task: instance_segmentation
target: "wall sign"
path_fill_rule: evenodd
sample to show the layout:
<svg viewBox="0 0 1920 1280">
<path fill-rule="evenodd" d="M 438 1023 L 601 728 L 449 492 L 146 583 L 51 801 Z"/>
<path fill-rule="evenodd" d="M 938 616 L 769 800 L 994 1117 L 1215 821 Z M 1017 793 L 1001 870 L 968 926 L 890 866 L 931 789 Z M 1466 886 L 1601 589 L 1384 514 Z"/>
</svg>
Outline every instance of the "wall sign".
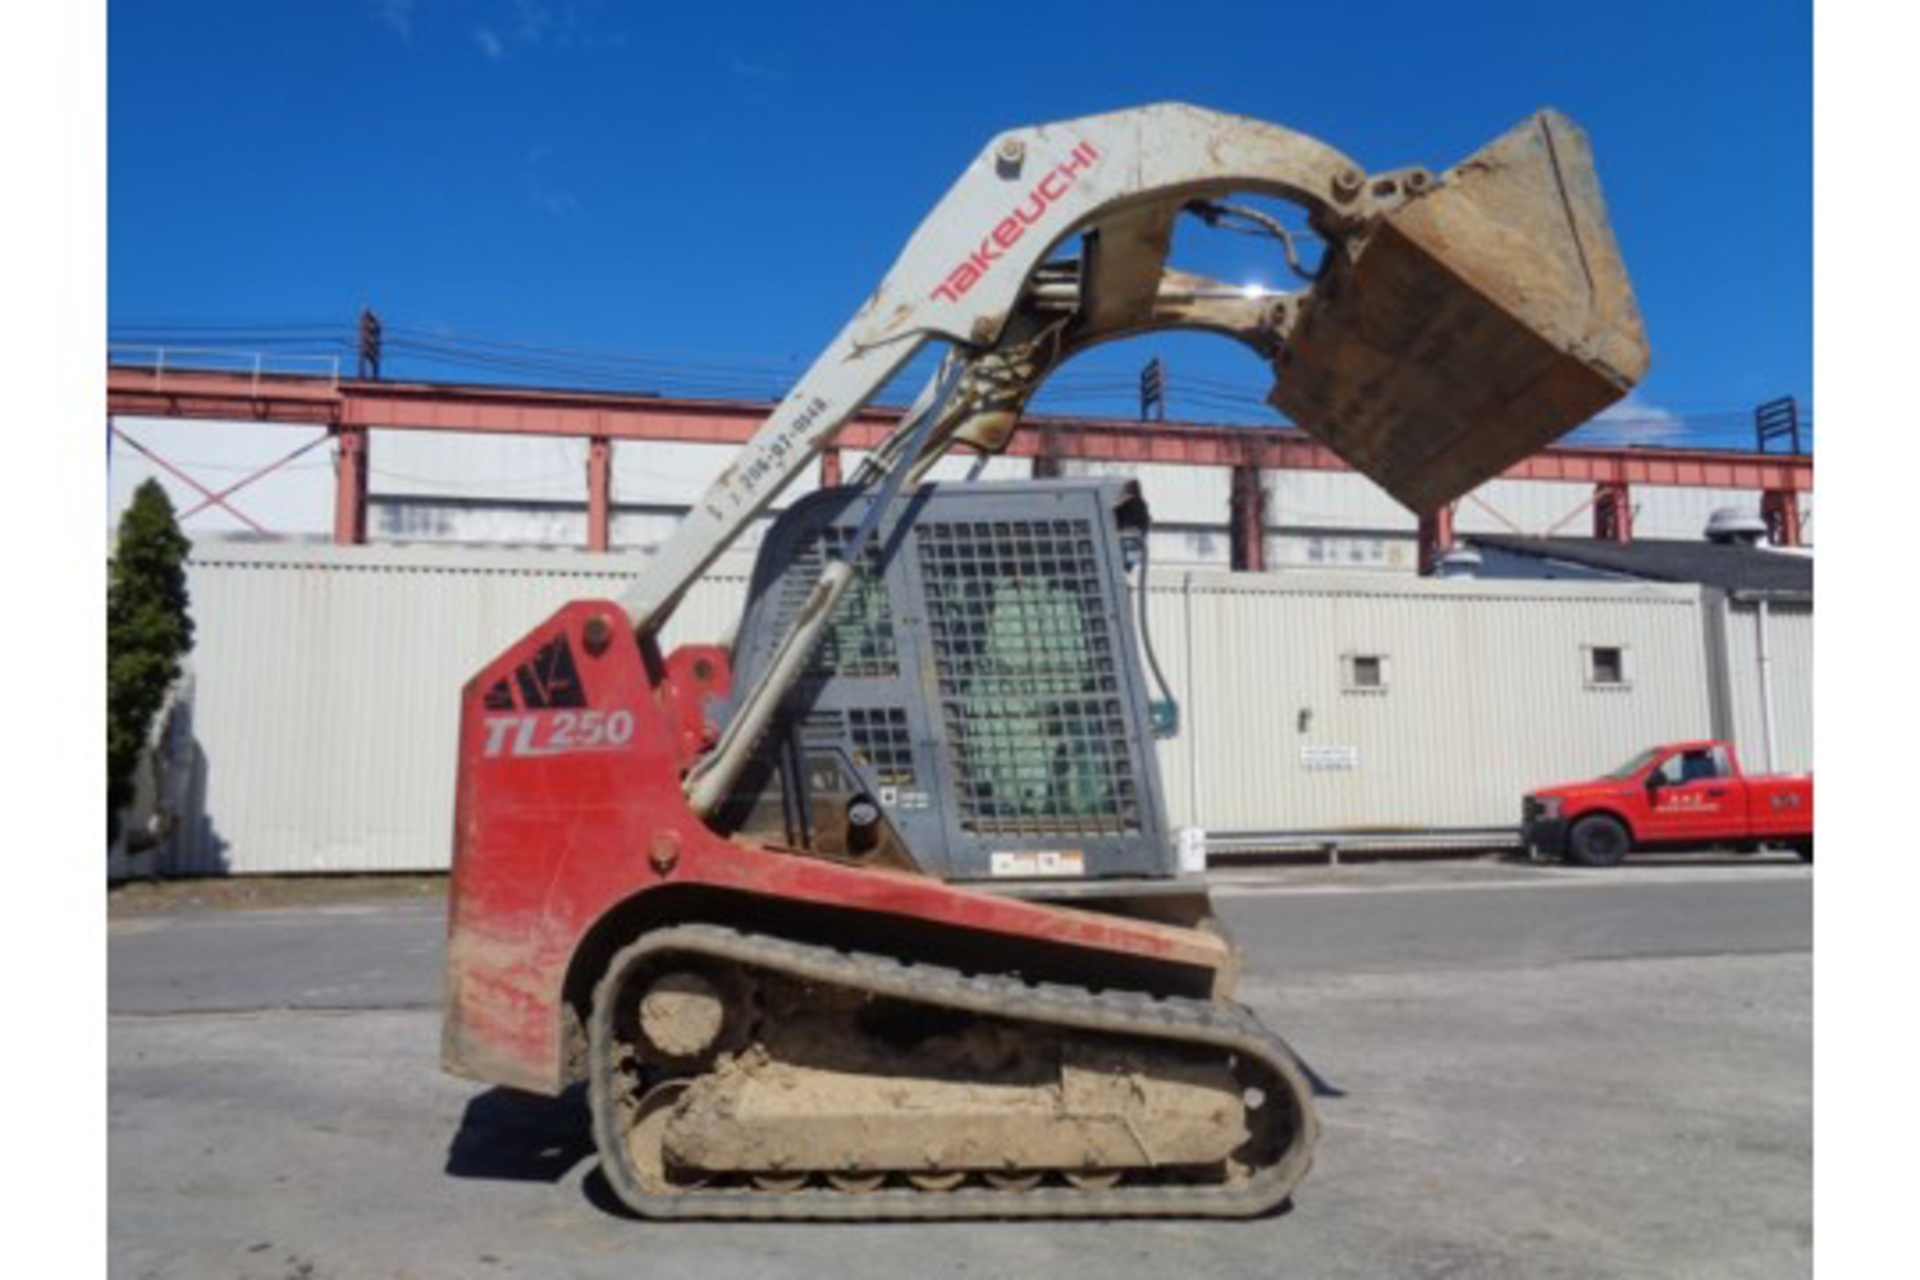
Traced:
<svg viewBox="0 0 1920 1280">
<path fill-rule="evenodd" d="M 1312 771 L 1357 771 L 1359 767 L 1359 749 L 1353 746 L 1301 746 L 1300 751 L 1301 768 Z"/>
</svg>

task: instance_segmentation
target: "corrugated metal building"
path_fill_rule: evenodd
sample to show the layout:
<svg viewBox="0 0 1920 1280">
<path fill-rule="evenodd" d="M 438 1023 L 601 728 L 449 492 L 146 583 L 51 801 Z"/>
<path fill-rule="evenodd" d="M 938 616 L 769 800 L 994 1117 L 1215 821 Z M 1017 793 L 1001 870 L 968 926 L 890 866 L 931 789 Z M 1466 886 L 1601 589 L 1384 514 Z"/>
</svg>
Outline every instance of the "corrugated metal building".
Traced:
<svg viewBox="0 0 1920 1280">
<path fill-rule="evenodd" d="M 1814 610 L 1810 603 L 1714 593 L 1716 597 L 1717 642 L 1723 671 L 1715 686 L 1724 692 L 1724 700 L 1716 709 L 1715 736 L 1733 740 L 1746 769 L 1773 772 L 1809 772 L 1814 766 L 1813 683 Z"/>
<path fill-rule="evenodd" d="M 188 579 L 196 624 L 191 711 L 199 803 L 176 855 L 177 869 L 196 873 L 444 869 L 449 859 L 460 689 L 470 675 L 542 618 L 573 598 L 617 595 L 632 575 L 607 557 L 576 553 L 489 551 L 455 547 L 339 548 L 323 544 L 196 542 Z M 669 628 L 669 637 L 713 638 L 732 626 L 744 595 L 744 578 L 715 577 L 691 595 Z"/>
<path fill-rule="evenodd" d="M 1452 828 L 1512 826 L 1524 788 L 1604 768 L 1654 740 L 1711 733 L 1718 719 L 1750 714 L 1733 683 L 1758 675 L 1739 638 L 1753 629 L 1737 611 L 1716 622 L 1717 593 L 1695 586 L 1437 581 L 1374 573 L 1252 575 L 1163 569 L 1155 574 L 1150 615 L 1162 666 L 1185 707 L 1183 737 L 1162 745 L 1162 765 L 1175 821 L 1221 831 L 1290 831 L 1364 827 Z M 459 686 L 483 663 L 568 599 L 617 593 L 631 576 L 631 561 L 575 553 L 426 546 L 363 547 L 201 540 L 189 571 L 198 632 L 190 713 L 196 802 L 171 868 L 194 873 L 444 869 L 450 850 Z M 728 636 L 745 595 L 743 564 L 696 589 L 673 622 L 668 642 Z M 1810 728 L 1810 686 L 1790 687 L 1805 637 L 1774 613 L 1769 635 L 1780 741 Z"/>
<path fill-rule="evenodd" d="M 1784 772 L 1809 771 L 1813 766 L 1812 681 L 1814 566 L 1811 554 L 1774 549 L 1723 532 L 1710 541 L 1639 538 L 1626 544 L 1582 539 L 1539 539 L 1476 535 L 1468 539 L 1479 562 L 1476 574 L 1483 578 L 1619 582 L 1640 581 L 1697 584 L 1707 589 L 1707 660 L 1712 671 L 1714 736 L 1734 741 L 1748 769 Z"/>
<path fill-rule="evenodd" d="M 1177 821 L 1219 831 L 1481 828 L 1515 824 L 1520 795 L 1530 786 L 1593 774 L 1662 739 L 1705 735 L 1712 724 L 1702 591 L 1690 587 L 1444 581 L 1357 574 L 1244 575 L 1196 573 L 1156 592 L 1155 631 L 1181 642 L 1163 644 L 1163 661 L 1191 713 L 1186 735 L 1168 746 L 1162 761 Z M 1591 657 L 1597 647 L 1627 655 L 1623 681 L 1597 683 Z"/>
</svg>

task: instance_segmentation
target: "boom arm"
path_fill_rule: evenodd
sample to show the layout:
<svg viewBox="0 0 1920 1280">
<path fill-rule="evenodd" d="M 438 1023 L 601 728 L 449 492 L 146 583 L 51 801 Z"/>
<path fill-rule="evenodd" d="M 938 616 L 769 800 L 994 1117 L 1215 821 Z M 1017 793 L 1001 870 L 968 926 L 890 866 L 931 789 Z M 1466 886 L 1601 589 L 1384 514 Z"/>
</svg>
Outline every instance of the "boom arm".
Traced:
<svg viewBox="0 0 1920 1280">
<path fill-rule="evenodd" d="M 690 585 L 921 346 L 935 337 L 977 348 L 993 347 L 1034 271 L 1069 233 L 1111 225 L 1116 236 L 1157 242 L 1163 259 L 1172 210 L 1193 198 L 1235 190 L 1276 194 L 1303 203 L 1330 234 L 1357 227 L 1397 200 L 1375 191 L 1349 159 L 1326 145 L 1281 127 L 1179 105 L 1161 105 L 1004 133 L 979 155 L 916 232 L 882 283 L 772 414 L 737 460 L 711 487 L 622 600 L 637 630 L 657 632 Z M 1126 308 L 1130 292 L 1152 297 L 1158 286 L 1158 267 L 1116 270 L 1109 306 Z"/>
<path fill-rule="evenodd" d="M 1051 371 L 1075 353 L 1116 338 L 1169 327 L 1210 329 L 1241 340 L 1275 365 L 1274 404 L 1406 504 L 1422 511 L 1452 500 L 1623 395 L 1646 371 L 1646 338 L 1605 216 L 1584 135 L 1562 116 L 1542 111 L 1439 178 L 1418 167 L 1368 177 L 1336 150 L 1278 126 L 1177 105 L 1163 105 L 1002 134 L 973 163 L 910 240 L 887 277 L 692 511 L 623 600 L 636 631 L 656 633 L 692 583 L 910 357 L 935 337 L 955 343 L 953 356 L 899 426 L 871 454 L 856 483 L 887 479 L 879 505 L 959 441 L 986 452 L 1003 449 L 1027 400 Z M 1284 240 L 1287 232 L 1264 215 L 1215 203 L 1235 191 L 1278 196 L 1302 205 L 1327 247 L 1310 289 L 1292 294 L 1252 294 L 1166 265 L 1180 213 L 1256 221 Z M 693 808 L 709 814 L 723 799 L 854 575 L 851 556 L 830 561 L 757 687 L 747 692 L 720 742 L 686 781 Z M 1056 258 L 1054 249 L 1079 232 L 1079 258 Z"/>
</svg>

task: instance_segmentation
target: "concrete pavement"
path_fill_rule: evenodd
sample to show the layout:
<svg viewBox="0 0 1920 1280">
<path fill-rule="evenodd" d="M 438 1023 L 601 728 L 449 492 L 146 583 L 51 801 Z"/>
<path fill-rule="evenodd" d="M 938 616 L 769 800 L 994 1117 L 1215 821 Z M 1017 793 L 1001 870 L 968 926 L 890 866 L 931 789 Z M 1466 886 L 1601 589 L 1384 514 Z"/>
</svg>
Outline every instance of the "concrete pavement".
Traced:
<svg viewBox="0 0 1920 1280">
<path fill-rule="evenodd" d="M 1245 997 L 1339 1093 L 1324 1100 L 1320 1157 L 1289 1212 L 1255 1223 L 1135 1222 L 876 1227 L 650 1225 L 619 1214 L 597 1176 L 578 1096 L 548 1102 L 452 1080 L 436 1071 L 441 913 L 430 903 L 154 916 L 114 923 L 110 932 L 110 1244 L 113 1274 L 127 1277 L 778 1276 L 1155 1276 L 1796 1276 L 1811 1267 L 1811 871 L 1791 866 L 1662 868 L 1603 878 L 1518 865 L 1232 872 L 1222 908 L 1249 955 Z"/>
</svg>

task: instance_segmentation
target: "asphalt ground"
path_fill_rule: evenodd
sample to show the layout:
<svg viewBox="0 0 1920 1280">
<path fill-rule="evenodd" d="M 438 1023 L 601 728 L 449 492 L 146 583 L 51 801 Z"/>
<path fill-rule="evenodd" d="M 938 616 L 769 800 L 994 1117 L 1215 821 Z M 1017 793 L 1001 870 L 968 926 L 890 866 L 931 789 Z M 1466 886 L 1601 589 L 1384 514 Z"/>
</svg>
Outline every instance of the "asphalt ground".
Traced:
<svg viewBox="0 0 1920 1280">
<path fill-rule="evenodd" d="M 781 1276 L 1244 1276 L 1373 1277 L 1800 1276 L 1812 1270 L 1812 871 L 1788 860 L 1672 859 L 1597 873 L 1503 862 L 1233 870 L 1218 875 L 1221 909 L 1246 953 L 1242 998 L 1293 1044 L 1326 1086 L 1317 1163 L 1289 1209 L 1261 1221 L 824 1226 L 642 1223 L 623 1214 L 598 1176 L 579 1096 L 544 1101 L 443 1076 L 437 1067 L 443 911 L 432 894 L 239 911 L 192 905 L 117 917 L 109 928 L 109 1244 L 112 1275 L 132 1277 Z"/>
</svg>

